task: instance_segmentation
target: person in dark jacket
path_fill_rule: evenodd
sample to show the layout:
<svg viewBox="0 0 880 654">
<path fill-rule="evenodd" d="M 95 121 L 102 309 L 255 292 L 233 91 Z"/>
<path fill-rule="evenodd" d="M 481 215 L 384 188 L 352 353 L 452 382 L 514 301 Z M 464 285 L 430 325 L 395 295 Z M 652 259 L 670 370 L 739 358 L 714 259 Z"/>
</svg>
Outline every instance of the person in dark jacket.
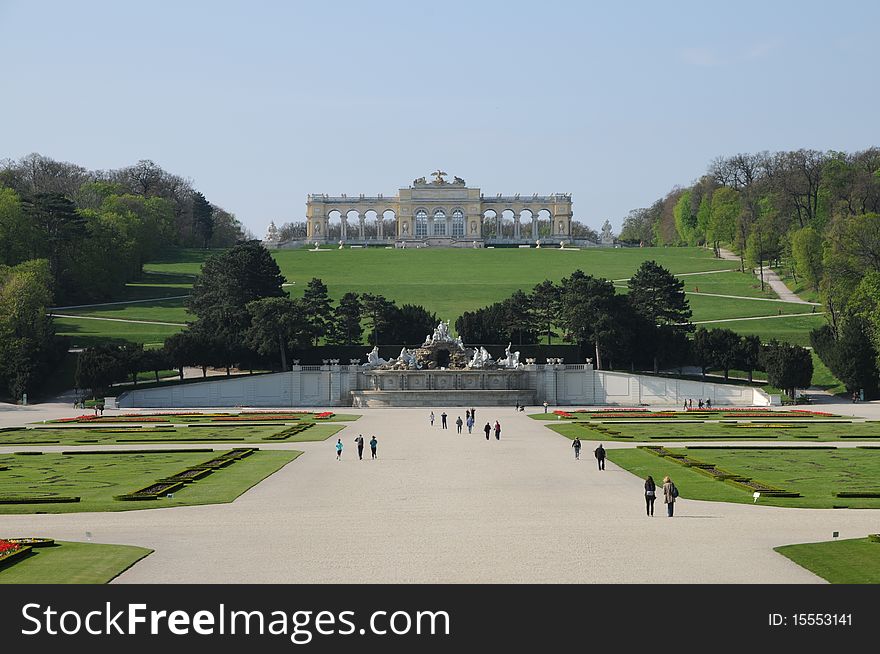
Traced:
<svg viewBox="0 0 880 654">
<path fill-rule="evenodd" d="M 664 501 L 667 507 L 667 513 L 668 517 L 673 517 L 674 511 L 674 502 L 678 495 L 678 491 L 674 484 L 671 480 L 669 476 L 665 476 L 663 485 Z"/>
<path fill-rule="evenodd" d="M 501 427 L 500 422 L 496 420 L 496 422 L 494 426 L 494 431 L 496 439 L 496 440 L 500 440 Z"/>
<path fill-rule="evenodd" d="M 579 437 L 575 437 L 572 443 L 572 447 L 574 448 L 575 460 L 579 460 L 580 451 L 582 444 Z"/>
<path fill-rule="evenodd" d="M 361 461 L 363 457 L 364 443 L 364 439 L 361 433 L 356 437 L 355 441 L 357 445 L 358 456 Z"/>
<path fill-rule="evenodd" d="M 484 427 L 485 436 L 488 441 L 489 439 L 492 428 L 491 423 L 487 422 Z"/>
<path fill-rule="evenodd" d="M 646 514 L 652 517 L 653 515 L 654 503 L 656 495 L 656 485 L 651 475 L 649 475 L 644 483 L 646 506 Z"/>
<path fill-rule="evenodd" d="M 601 443 L 594 452 L 596 458 L 598 463 L 599 470 L 605 470 L 605 463 L 606 453 Z"/>
</svg>

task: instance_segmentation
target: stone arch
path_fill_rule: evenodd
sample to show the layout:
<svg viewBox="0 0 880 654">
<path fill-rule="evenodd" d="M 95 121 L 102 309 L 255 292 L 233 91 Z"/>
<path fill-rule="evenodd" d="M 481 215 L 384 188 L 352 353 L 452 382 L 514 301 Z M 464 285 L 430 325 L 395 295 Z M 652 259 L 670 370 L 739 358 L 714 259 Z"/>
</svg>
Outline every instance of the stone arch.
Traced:
<svg viewBox="0 0 880 654">
<path fill-rule="evenodd" d="M 498 231 L 497 231 L 499 219 L 499 213 L 494 209 L 488 209 L 483 212 L 482 221 L 482 236 L 485 238 L 497 238 Z"/>
<path fill-rule="evenodd" d="M 373 209 L 367 209 L 362 213 L 364 228 L 364 238 L 367 240 L 376 240 L 380 238 L 381 230 L 380 219 L 378 211 Z"/>
<path fill-rule="evenodd" d="M 396 238 L 398 235 L 398 230 L 397 217 L 396 213 L 393 209 L 387 208 L 381 212 L 381 238 Z"/>
<path fill-rule="evenodd" d="M 342 221 L 343 212 L 337 209 L 331 209 L 327 215 L 327 232 L 325 236 L 328 240 L 342 240 L 342 227 L 343 219 Z"/>
<path fill-rule="evenodd" d="M 349 240 L 362 240 L 361 229 L 361 214 L 357 209 L 351 208 L 345 212 L 342 226 L 343 232 L 340 240 L 348 241 Z"/>
<path fill-rule="evenodd" d="M 519 236 L 521 239 L 532 240 L 537 239 L 536 226 L 537 228 L 535 214 L 531 208 L 525 208 L 520 211 L 519 217 L 520 219 L 520 232 Z"/>
<path fill-rule="evenodd" d="M 542 209 L 537 212 L 537 224 L 538 238 L 546 238 L 552 236 L 553 232 L 553 217 L 551 212 L 547 209 Z"/>
<path fill-rule="evenodd" d="M 515 223 L 516 213 L 511 209 L 503 209 L 500 214 L 498 237 L 506 239 L 514 239 L 516 228 Z"/>
</svg>

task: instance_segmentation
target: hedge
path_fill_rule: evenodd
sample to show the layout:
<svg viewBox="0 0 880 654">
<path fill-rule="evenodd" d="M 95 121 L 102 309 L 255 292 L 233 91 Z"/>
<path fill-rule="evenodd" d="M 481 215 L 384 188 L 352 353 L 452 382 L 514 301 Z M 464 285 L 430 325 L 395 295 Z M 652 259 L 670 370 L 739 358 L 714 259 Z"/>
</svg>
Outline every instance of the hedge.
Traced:
<svg viewBox="0 0 880 654">
<path fill-rule="evenodd" d="M 101 450 L 93 451 L 85 450 L 63 451 L 60 453 L 63 455 L 98 455 L 113 455 L 136 454 L 155 454 L 178 453 L 192 453 L 213 452 L 214 450 L 210 448 L 190 448 L 188 449 L 159 449 Z"/>
<path fill-rule="evenodd" d="M 74 496 L 35 497 L 6 497 L 0 496 L 0 504 L 37 504 L 60 503 L 67 503 L 80 502 L 81 498 Z"/>
<path fill-rule="evenodd" d="M 834 493 L 835 496 L 841 498 L 880 498 L 880 491 L 843 491 Z"/>
</svg>

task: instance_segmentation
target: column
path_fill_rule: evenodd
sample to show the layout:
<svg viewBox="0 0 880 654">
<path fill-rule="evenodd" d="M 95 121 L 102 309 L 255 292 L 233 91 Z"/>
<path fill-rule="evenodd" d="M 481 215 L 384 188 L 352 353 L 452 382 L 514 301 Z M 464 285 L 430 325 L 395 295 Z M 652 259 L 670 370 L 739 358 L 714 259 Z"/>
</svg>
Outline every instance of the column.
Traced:
<svg viewBox="0 0 880 654">
<path fill-rule="evenodd" d="M 347 240 L 347 217 L 341 214 L 341 237 L 340 237 L 343 241 Z"/>
<path fill-rule="evenodd" d="M 359 214 L 358 219 L 359 217 L 359 224 L 360 240 L 365 240 L 365 217 L 363 214 Z"/>
<path fill-rule="evenodd" d="M 520 220 L 520 216 L 516 215 L 514 217 L 514 238 L 518 240 L 520 238 L 521 228 Z"/>
<path fill-rule="evenodd" d="M 532 240 L 536 240 L 538 237 L 538 214 L 533 212 L 531 228 L 532 234 L 531 236 Z"/>
</svg>

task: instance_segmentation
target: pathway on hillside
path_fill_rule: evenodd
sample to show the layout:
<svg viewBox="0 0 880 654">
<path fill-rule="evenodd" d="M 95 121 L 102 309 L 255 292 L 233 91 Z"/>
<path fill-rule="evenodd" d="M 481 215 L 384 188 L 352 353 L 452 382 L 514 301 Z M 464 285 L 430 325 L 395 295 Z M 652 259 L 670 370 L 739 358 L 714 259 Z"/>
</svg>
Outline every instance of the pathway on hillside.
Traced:
<svg viewBox="0 0 880 654">
<path fill-rule="evenodd" d="M 790 290 L 780 278 L 776 272 L 767 266 L 764 266 L 755 270 L 755 275 L 759 276 L 763 268 L 763 276 L 765 283 L 769 284 L 772 290 L 784 301 L 803 304 L 818 304 L 806 301 Z M 732 252 L 722 248 L 718 248 L 722 259 L 739 261 L 739 257 Z"/>
<path fill-rule="evenodd" d="M 461 409 L 448 409 L 452 429 L 428 426 L 428 409 L 372 409 L 338 434 L 346 447 L 341 463 L 334 459 L 334 436 L 324 442 L 261 446 L 303 450 L 305 454 L 230 504 L 104 513 L 2 516 L 5 532 L 85 541 L 87 531 L 94 542 L 140 545 L 157 550 L 117 579 L 121 583 L 405 583 L 409 582 L 656 583 L 817 583 L 820 579 L 771 550 L 777 545 L 830 539 L 833 530 L 845 539 L 875 531 L 880 510 L 844 511 L 800 509 L 681 500 L 674 519 L 666 518 L 660 503 L 653 518 L 645 517 L 641 480 L 611 463 L 599 473 L 587 441 L 582 461 L 575 462 L 569 440 L 513 409 L 477 407 L 477 426 L 499 419 L 504 427 L 501 440 L 486 440 L 481 431 L 456 435 L 453 422 Z M 354 437 L 378 435 L 380 459 L 357 461 Z M 630 445 L 609 442 L 608 448 Z"/>
</svg>

